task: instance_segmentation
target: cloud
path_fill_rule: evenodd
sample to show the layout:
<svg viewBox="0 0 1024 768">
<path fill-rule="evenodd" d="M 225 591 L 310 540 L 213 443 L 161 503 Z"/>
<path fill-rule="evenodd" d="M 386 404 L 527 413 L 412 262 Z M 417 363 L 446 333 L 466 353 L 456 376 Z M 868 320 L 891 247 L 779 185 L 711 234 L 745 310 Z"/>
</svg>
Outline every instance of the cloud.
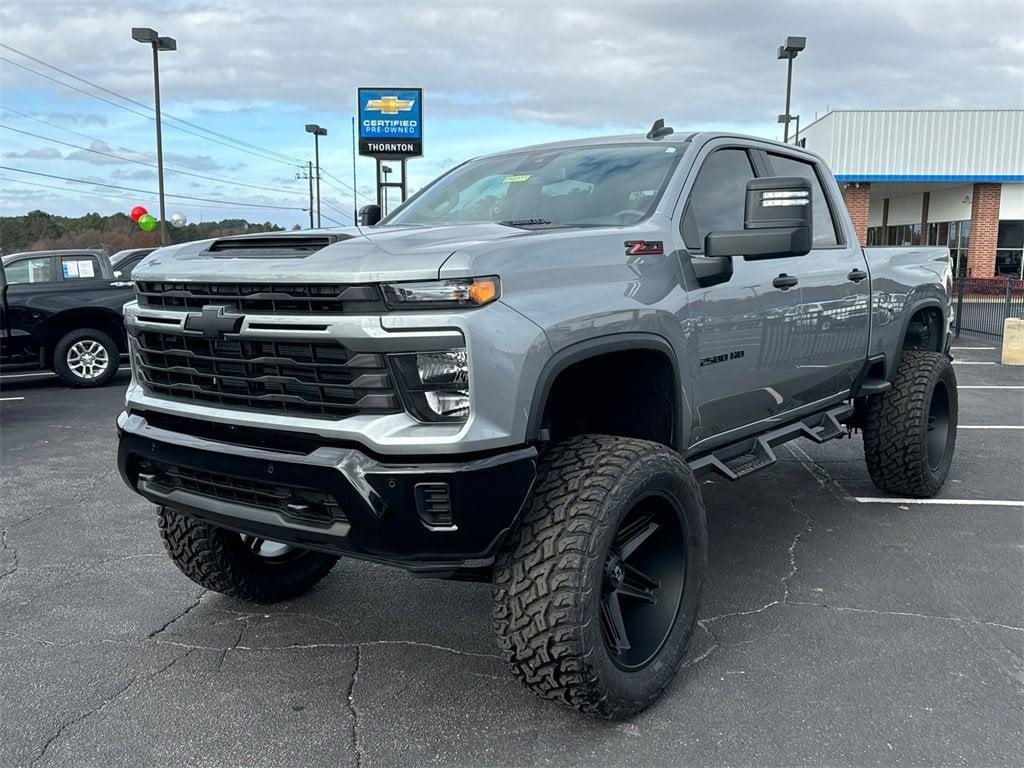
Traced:
<svg viewBox="0 0 1024 768">
<path fill-rule="evenodd" d="M 349 110 L 358 86 L 380 82 L 424 86 L 427 115 L 528 120 L 584 128 L 605 125 L 646 125 L 660 115 L 675 124 L 766 124 L 781 111 L 786 67 L 775 58 L 775 47 L 790 32 L 808 36 L 808 48 L 795 62 L 795 108 L 808 117 L 831 106 L 928 106 L 941 99 L 956 105 L 1016 107 L 1022 104 L 1020 3 L 1016 0 L 963 3 L 904 0 L 827 3 L 814 0 L 779 0 L 775 2 L 603 2 L 567 0 L 557 4 L 525 2 L 497 5 L 391 2 L 386 34 L 372 15 L 340 11 L 335 0 L 314 0 L 287 7 L 229 1 L 212 5 L 190 5 L 171 13 L 156 1 L 136 3 L 134 9 L 175 34 L 179 50 L 162 57 L 161 76 L 164 94 L 198 114 L 274 101 L 320 109 Z M 110 0 L 97 0 L 84 19 L 79 2 L 57 0 L 49 5 L 48 24 L 39 24 L 35 2 L 14 0 L 2 12 L 6 41 L 149 104 L 152 84 L 149 58 L 124 33 L 123 6 Z M 224 28 L 243 33 L 245 45 L 224 44 Z M 269 122 L 273 109 L 253 111 L 250 119 Z M 29 82 L 30 74 L 14 72 L 16 84 Z M 92 53 L 87 59 L 77 55 L 84 47 Z M 282 45 L 282 29 L 291 43 Z"/>
<path fill-rule="evenodd" d="M 141 168 L 136 170 L 131 170 L 118 168 L 110 174 L 111 179 L 136 181 L 145 180 L 155 180 L 157 177 L 156 171 Z"/>
<path fill-rule="evenodd" d="M 3 158 L 14 159 L 22 159 L 45 160 L 58 159 L 62 158 L 61 152 L 55 148 L 48 147 L 46 148 L 32 149 L 21 152 L 7 152 L 3 153 Z"/>
<path fill-rule="evenodd" d="M 133 164 L 139 162 L 151 162 L 150 156 L 142 153 L 124 151 L 111 146 L 103 141 L 95 140 L 90 142 L 88 150 L 76 150 L 67 154 L 65 159 L 99 166 Z"/>
<path fill-rule="evenodd" d="M 109 123 L 105 115 L 94 113 L 73 113 L 67 112 L 55 111 L 47 114 L 47 119 L 52 122 L 64 123 L 85 126 L 98 126 L 105 127 Z"/>
</svg>

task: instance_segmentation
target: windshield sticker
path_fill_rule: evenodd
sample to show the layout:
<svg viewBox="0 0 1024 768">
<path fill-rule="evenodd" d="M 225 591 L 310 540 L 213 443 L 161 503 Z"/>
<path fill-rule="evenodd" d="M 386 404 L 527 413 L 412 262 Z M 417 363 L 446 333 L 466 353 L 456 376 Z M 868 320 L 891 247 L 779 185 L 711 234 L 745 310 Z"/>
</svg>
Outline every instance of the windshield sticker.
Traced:
<svg viewBox="0 0 1024 768">
<path fill-rule="evenodd" d="M 519 183 L 526 182 L 530 177 L 529 173 L 525 175 L 511 175 L 507 176 L 503 179 L 502 183 L 506 184 Z"/>
<path fill-rule="evenodd" d="M 677 151 L 675 147 L 667 147 L 665 151 L 665 152 L 669 154 L 673 154 Z"/>
</svg>

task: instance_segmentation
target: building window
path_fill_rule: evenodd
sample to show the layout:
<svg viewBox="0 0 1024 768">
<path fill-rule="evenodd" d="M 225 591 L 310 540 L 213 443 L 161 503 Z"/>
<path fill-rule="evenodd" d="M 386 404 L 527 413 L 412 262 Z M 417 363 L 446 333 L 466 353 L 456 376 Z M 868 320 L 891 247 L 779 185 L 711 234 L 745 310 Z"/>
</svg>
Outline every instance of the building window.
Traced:
<svg viewBox="0 0 1024 768">
<path fill-rule="evenodd" d="M 999 222 L 997 241 L 995 275 L 1024 279 L 1024 220 L 1005 220 Z"/>
</svg>

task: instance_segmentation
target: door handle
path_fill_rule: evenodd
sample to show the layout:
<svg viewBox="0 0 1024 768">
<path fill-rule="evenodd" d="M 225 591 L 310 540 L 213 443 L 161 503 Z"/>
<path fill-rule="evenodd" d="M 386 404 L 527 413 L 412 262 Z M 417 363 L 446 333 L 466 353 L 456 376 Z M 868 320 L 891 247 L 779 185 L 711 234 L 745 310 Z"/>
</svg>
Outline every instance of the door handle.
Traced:
<svg viewBox="0 0 1024 768">
<path fill-rule="evenodd" d="M 792 276 L 782 273 L 772 281 L 773 286 L 782 290 L 786 290 L 797 285 L 798 283 L 798 277 Z"/>
<path fill-rule="evenodd" d="M 130 281 L 118 281 L 110 283 L 111 287 L 129 287 L 134 284 Z"/>
<path fill-rule="evenodd" d="M 848 280 L 857 283 L 867 279 L 868 275 L 865 271 L 855 268 L 849 272 L 847 276 Z"/>
</svg>

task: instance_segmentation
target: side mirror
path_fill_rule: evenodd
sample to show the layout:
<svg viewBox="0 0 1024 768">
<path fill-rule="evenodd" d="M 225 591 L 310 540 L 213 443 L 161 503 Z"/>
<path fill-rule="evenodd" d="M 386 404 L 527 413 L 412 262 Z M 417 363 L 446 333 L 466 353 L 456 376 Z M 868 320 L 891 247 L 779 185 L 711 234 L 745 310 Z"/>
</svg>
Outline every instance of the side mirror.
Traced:
<svg viewBox="0 0 1024 768">
<path fill-rule="evenodd" d="M 709 257 L 742 256 L 748 260 L 791 257 L 806 255 L 812 248 L 812 202 L 810 182 L 802 177 L 766 177 L 750 180 L 746 187 L 744 229 L 740 231 L 712 232 L 705 237 L 704 256 Z"/>
<path fill-rule="evenodd" d="M 363 226 L 371 226 L 375 225 L 381 220 L 382 216 L 381 208 L 376 204 L 368 204 L 359 209 L 359 223 Z"/>
</svg>

